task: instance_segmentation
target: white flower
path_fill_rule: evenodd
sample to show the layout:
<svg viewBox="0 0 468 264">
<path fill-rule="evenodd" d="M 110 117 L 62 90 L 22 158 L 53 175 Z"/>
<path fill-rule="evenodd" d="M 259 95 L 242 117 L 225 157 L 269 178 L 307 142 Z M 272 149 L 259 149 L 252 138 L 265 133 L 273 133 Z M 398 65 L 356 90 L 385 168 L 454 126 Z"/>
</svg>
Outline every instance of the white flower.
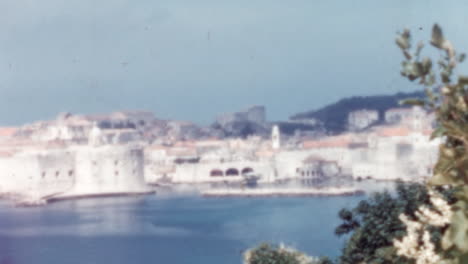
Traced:
<svg viewBox="0 0 468 264">
<path fill-rule="evenodd" d="M 282 243 L 277 247 L 277 252 L 285 254 L 292 254 L 298 262 L 300 264 L 313 264 L 318 263 L 319 259 L 314 257 L 309 256 L 291 247 L 287 247 Z M 243 258 L 244 264 L 250 264 L 251 261 L 254 253 L 255 249 L 249 249 L 244 253 Z"/>
<path fill-rule="evenodd" d="M 446 201 L 437 194 L 430 190 L 429 192 L 431 204 L 435 207 L 435 211 L 430 209 L 425 206 L 421 206 L 416 212 L 417 221 L 411 221 L 406 215 L 402 214 L 398 218 L 406 225 L 407 235 L 400 240 L 394 239 L 394 245 L 397 250 L 397 254 L 408 258 L 415 259 L 417 264 L 433 264 L 440 263 L 441 258 L 435 251 L 435 247 L 431 240 L 431 237 L 429 233 L 425 228 L 426 225 L 442 227 L 450 223 L 453 214 L 450 207 Z"/>
<path fill-rule="evenodd" d="M 441 90 L 442 93 L 446 95 L 449 94 L 450 94 L 451 90 L 446 86 L 444 86 Z"/>
</svg>

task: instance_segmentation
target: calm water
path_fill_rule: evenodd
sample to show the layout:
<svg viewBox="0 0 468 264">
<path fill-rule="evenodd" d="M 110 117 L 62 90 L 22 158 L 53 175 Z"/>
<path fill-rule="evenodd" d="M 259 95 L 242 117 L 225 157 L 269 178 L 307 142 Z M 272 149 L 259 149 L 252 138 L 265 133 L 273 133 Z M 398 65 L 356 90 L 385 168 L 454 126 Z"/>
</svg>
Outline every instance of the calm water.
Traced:
<svg viewBox="0 0 468 264">
<path fill-rule="evenodd" d="M 337 255 L 343 243 L 343 239 L 336 238 L 333 232 L 338 223 L 337 213 L 340 208 L 354 205 L 364 197 L 276 198 L 219 198 L 146 196 L 130 198 L 106 198 L 59 202 L 40 208 L 12 208 L 5 204 L 0 204 L 0 264 L 50 264 L 57 263 L 76 264 L 100 263 L 115 264 L 125 263 L 212 264 L 241 264 L 241 251 L 262 241 L 283 242 L 303 250 L 312 255 Z"/>
</svg>

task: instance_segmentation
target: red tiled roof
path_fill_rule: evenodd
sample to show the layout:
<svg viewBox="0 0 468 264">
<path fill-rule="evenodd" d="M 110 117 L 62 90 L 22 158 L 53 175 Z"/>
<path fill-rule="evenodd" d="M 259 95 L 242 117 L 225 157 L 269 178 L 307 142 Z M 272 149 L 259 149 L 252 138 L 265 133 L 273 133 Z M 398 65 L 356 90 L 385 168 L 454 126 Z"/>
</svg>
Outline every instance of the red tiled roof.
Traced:
<svg viewBox="0 0 468 264">
<path fill-rule="evenodd" d="M 275 151 L 271 150 L 259 150 L 255 152 L 255 155 L 258 157 L 270 157 L 275 154 Z"/>
<path fill-rule="evenodd" d="M 151 145 L 147 147 L 146 148 L 146 149 L 153 150 L 167 150 L 168 148 L 168 147 L 160 145 Z"/>
<path fill-rule="evenodd" d="M 0 151 L 0 157 L 9 157 L 13 156 L 14 152 L 15 151 L 11 151 L 4 150 Z"/>
<path fill-rule="evenodd" d="M 378 135 L 383 137 L 387 137 L 408 136 L 410 133 L 410 129 L 405 127 L 389 127 L 385 128 L 380 128 L 377 132 Z"/>
<path fill-rule="evenodd" d="M 422 133 L 425 135 L 426 135 L 430 136 L 433 132 L 433 130 L 427 129 L 428 130 L 424 130 Z"/>
<path fill-rule="evenodd" d="M 197 150 L 194 148 L 170 148 L 172 149 L 168 149 L 167 154 L 173 156 L 197 156 Z"/>
<path fill-rule="evenodd" d="M 17 127 L 0 127 L 0 137 L 11 137 L 15 134 L 18 129 Z"/>
<path fill-rule="evenodd" d="M 351 137 L 347 135 L 341 135 L 343 136 L 338 136 L 330 137 L 318 140 L 314 140 L 304 141 L 302 142 L 303 148 L 333 148 L 340 147 L 344 148 L 348 146 L 351 142 Z"/>
</svg>

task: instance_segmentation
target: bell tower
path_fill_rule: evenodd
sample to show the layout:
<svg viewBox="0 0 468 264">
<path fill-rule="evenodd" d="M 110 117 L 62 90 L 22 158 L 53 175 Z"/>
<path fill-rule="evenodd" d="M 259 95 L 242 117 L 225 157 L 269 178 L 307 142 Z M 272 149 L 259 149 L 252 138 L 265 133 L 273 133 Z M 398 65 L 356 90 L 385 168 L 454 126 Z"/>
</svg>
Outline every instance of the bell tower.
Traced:
<svg viewBox="0 0 468 264">
<path fill-rule="evenodd" d="M 279 149 L 280 147 L 280 133 L 278 125 L 274 125 L 272 129 L 271 136 L 272 144 L 272 148 L 275 149 Z"/>
<path fill-rule="evenodd" d="M 89 145 L 94 146 L 98 146 L 102 144 L 102 134 L 101 130 L 98 126 L 96 122 L 94 122 L 92 127 L 89 133 L 89 142 L 88 140 Z"/>
</svg>

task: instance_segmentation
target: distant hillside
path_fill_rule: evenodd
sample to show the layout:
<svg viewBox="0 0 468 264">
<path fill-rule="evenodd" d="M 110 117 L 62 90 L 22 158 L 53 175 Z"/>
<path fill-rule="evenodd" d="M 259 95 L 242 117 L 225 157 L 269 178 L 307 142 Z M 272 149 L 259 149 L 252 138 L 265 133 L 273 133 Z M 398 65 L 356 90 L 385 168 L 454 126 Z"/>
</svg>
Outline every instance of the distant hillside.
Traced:
<svg viewBox="0 0 468 264">
<path fill-rule="evenodd" d="M 338 133 L 343 132 L 346 128 L 348 113 L 360 109 L 365 109 L 378 110 L 379 112 L 380 120 L 383 120 L 384 112 L 390 108 L 403 107 L 399 105 L 399 101 L 408 98 L 424 97 L 424 91 L 417 91 L 410 93 L 398 93 L 394 95 L 361 96 L 358 96 L 342 99 L 335 103 L 326 106 L 317 110 L 310 111 L 296 114 L 290 117 L 291 120 L 312 118 L 320 120 L 323 124 L 325 129 L 333 133 Z"/>
</svg>

